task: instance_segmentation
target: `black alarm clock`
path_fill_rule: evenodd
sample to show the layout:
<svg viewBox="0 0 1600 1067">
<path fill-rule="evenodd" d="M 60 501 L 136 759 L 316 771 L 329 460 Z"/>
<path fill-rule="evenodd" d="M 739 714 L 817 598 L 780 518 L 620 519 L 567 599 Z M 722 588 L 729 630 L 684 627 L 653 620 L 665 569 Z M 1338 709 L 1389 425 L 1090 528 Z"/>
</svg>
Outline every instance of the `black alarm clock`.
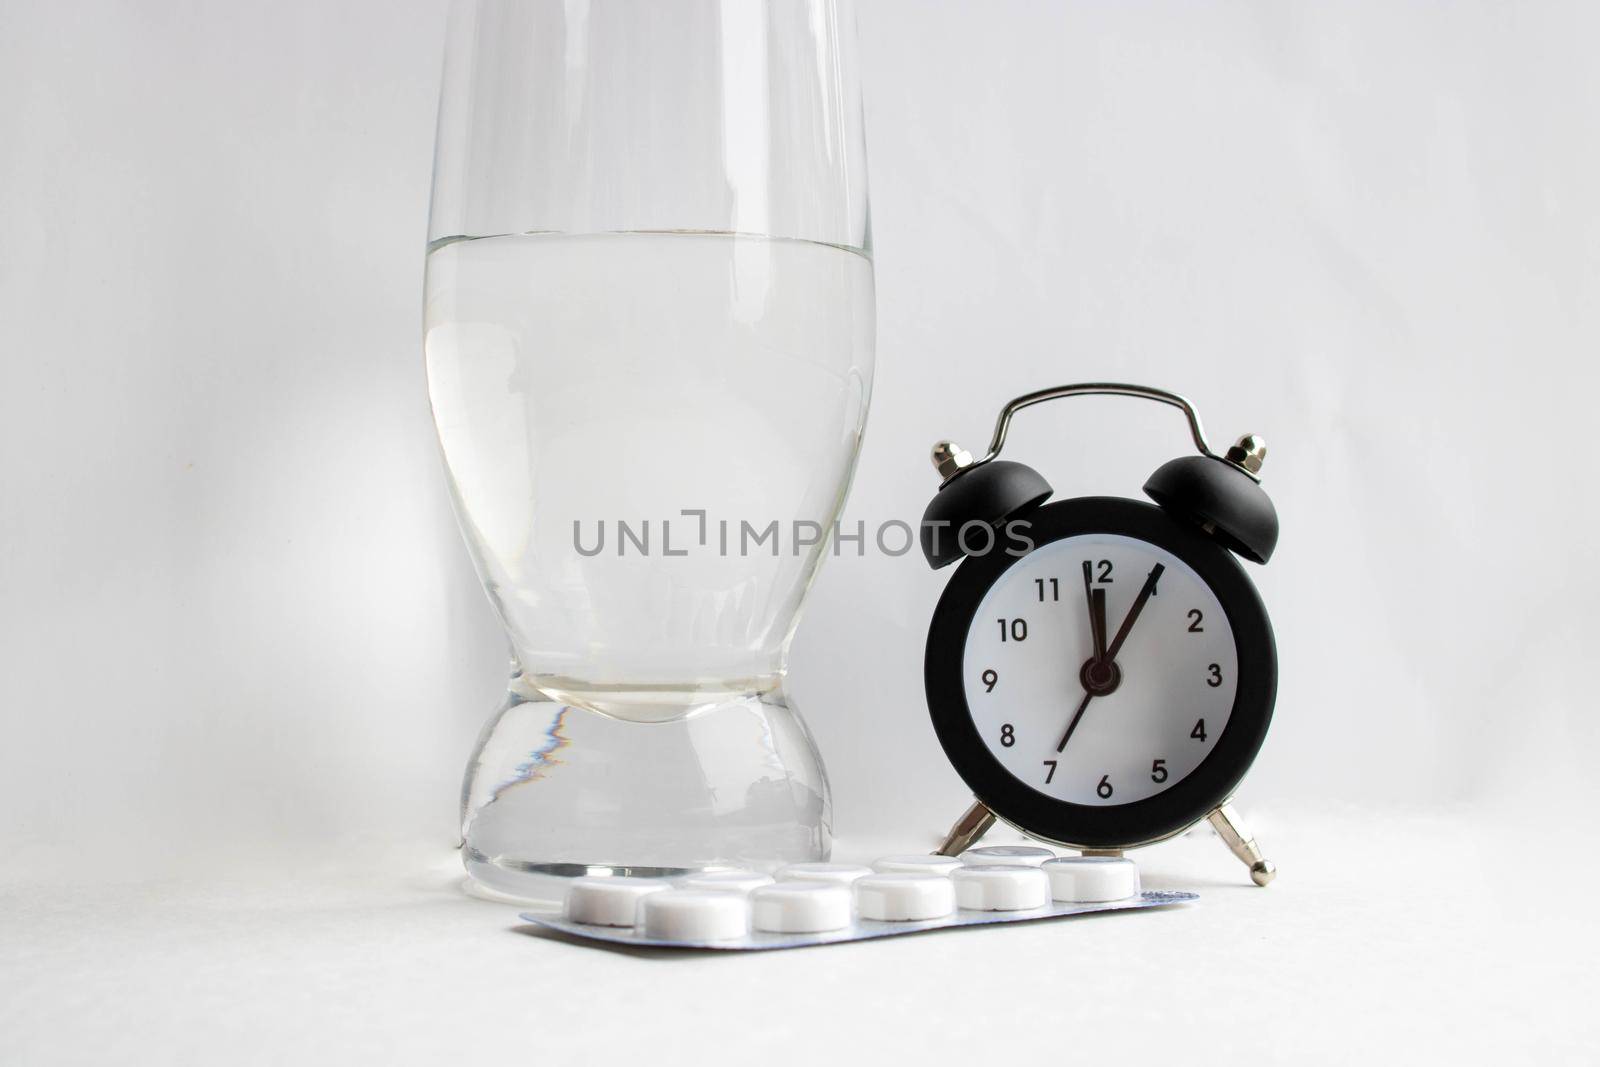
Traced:
<svg viewBox="0 0 1600 1067">
<path fill-rule="evenodd" d="M 932 723 L 946 756 L 977 798 L 939 850 L 952 855 L 970 846 L 998 817 L 1031 837 L 1101 855 L 1164 840 L 1208 817 L 1260 886 L 1276 874 L 1227 802 L 1261 748 L 1272 716 L 1277 685 L 1275 641 L 1264 605 L 1238 558 L 1264 565 L 1278 542 L 1277 512 L 1258 481 L 1266 446 L 1249 434 L 1220 456 L 1209 448 L 1195 407 L 1176 393 L 1128 384 L 1086 383 L 1047 389 L 1014 399 L 1001 411 L 987 455 L 977 460 L 948 441 L 935 446 L 933 459 L 944 481 L 923 517 L 920 544 L 935 569 L 958 563 L 932 617 L 925 657 L 925 687 Z M 1014 413 L 1043 401 L 1081 395 L 1120 395 L 1159 401 L 1182 410 L 1198 453 L 1164 463 L 1143 485 L 1152 503 L 1115 497 L 1083 497 L 1046 503 L 1053 489 L 1032 467 L 999 458 Z"/>
</svg>

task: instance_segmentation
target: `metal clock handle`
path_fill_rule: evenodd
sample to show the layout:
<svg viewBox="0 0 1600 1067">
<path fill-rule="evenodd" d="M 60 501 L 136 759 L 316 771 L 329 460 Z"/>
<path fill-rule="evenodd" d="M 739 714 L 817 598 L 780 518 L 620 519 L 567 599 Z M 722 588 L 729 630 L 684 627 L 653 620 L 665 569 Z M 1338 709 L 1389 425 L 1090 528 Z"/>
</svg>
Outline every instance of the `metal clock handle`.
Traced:
<svg viewBox="0 0 1600 1067">
<path fill-rule="evenodd" d="M 1126 383 L 1079 383 L 1048 388 L 1020 396 L 1007 403 L 999 415 L 987 454 L 976 462 L 981 464 L 996 458 L 1004 446 L 1011 420 L 1022 409 L 1051 400 L 1074 396 L 1093 395 L 1125 396 L 1150 400 L 1176 407 L 1184 413 L 1193 440 L 1201 456 L 1220 458 L 1209 447 L 1198 413 L 1190 401 L 1178 394 L 1156 388 Z"/>
<path fill-rule="evenodd" d="M 1256 435 L 1246 435 L 1220 456 L 1209 445 L 1197 410 L 1187 398 L 1169 391 L 1130 383 L 1092 382 L 1057 386 L 1022 395 L 1008 402 L 1000 411 L 986 455 L 976 459 L 952 441 L 940 441 L 934 446 L 933 461 L 942 477 L 947 478 L 995 460 L 1003 449 L 1013 417 L 1023 409 L 1047 401 L 1075 396 L 1123 396 L 1150 400 L 1178 408 L 1185 416 L 1193 443 L 1201 456 L 1227 461 L 1257 481 L 1265 446 Z"/>
</svg>

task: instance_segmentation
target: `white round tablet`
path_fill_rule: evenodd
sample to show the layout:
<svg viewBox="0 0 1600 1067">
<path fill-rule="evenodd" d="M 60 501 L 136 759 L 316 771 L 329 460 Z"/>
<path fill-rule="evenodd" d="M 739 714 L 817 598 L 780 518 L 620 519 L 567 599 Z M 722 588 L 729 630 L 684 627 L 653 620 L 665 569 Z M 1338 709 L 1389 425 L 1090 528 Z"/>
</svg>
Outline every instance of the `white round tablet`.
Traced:
<svg viewBox="0 0 1600 1067">
<path fill-rule="evenodd" d="M 884 857 L 874 862 L 873 867 L 877 873 L 935 874 L 946 875 L 963 865 L 959 857 L 923 854 L 911 854 Z"/>
<path fill-rule="evenodd" d="M 806 881 L 835 883 L 848 885 L 859 878 L 873 873 L 869 867 L 846 864 L 818 862 L 793 864 L 784 867 L 778 873 L 778 881 Z"/>
<path fill-rule="evenodd" d="M 931 920 L 946 917 L 956 909 L 955 886 L 949 878 L 939 874 L 915 873 L 879 873 L 859 879 L 854 885 L 858 914 L 864 919 L 895 922 Z"/>
<path fill-rule="evenodd" d="M 1049 879 L 1036 867 L 1002 864 L 965 866 L 950 875 L 959 907 L 971 910 L 998 911 L 1026 910 L 1045 906 L 1049 900 Z"/>
<path fill-rule="evenodd" d="M 774 882 L 774 878 L 752 871 L 740 870 L 704 872 L 680 879 L 677 884 L 681 888 L 743 892 L 746 893 Z"/>
<path fill-rule="evenodd" d="M 1049 860 L 1056 858 L 1056 853 L 1044 848 L 1032 846 L 1004 846 L 986 846 L 970 849 L 961 854 L 961 858 L 964 863 L 993 865 L 998 864 L 1036 867 Z"/>
<path fill-rule="evenodd" d="M 564 914 L 569 921 L 588 924 L 625 927 L 634 925 L 639 900 L 647 895 L 671 889 L 670 883 L 661 879 L 626 877 L 584 876 L 572 880 L 565 894 Z"/>
<path fill-rule="evenodd" d="M 1140 893 L 1140 877 L 1136 863 L 1125 858 L 1111 857 L 1069 857 L 1050 860 L 1040 867 L 1050 882 L 1051 896 L 1055 901 L 1071 903 L 1092 903 L 1122 900 Z"/>
<path fill-rule="evenodd" d="M 636 924 L 647 937 L 680 941 L 699 941 L 722 940 L 745 936 L 749 931 L 749 905 L 744 894 L 710 890 L 671 889 L 644 896 L 640 901 Z"/>
<path fill-rule="evenodd" d="M 755 930 L 783 933 L 815 933 L 841 929 L 851 925 L 852 905 L 850 889 L 845 885 L 807 881 L 797 882 L 780 882 L 754 890 L 750 897 Z"/>
</svg>

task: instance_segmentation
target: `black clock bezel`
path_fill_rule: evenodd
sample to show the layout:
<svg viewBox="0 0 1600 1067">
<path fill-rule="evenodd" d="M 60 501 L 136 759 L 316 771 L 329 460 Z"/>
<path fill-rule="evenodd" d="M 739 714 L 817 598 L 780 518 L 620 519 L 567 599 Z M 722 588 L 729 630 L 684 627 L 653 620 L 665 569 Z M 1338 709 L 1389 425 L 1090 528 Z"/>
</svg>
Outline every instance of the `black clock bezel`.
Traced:
<svg viewBox="0 0 1600 1067">
<path fill-rule="evenodd" d="M 1006 553 L 1007 538 L 999 537 L 993 552 L 963 560 L 941 596 L 931 621 L 925 655 L 925 689 L 933 726 L 947 758 L 978 799 L 1004 820 L 1031 835 L 1064 845 L 1098 848 L 1129 847 L 1162 839 L 1190 826 L 1228 799 L 1259 753 L 1272 717 L 1277 685 L 1276 643 L 1263 602 L 1237 559 L 1219 544 L 1150 503 L 1115 497 L 1081 497 L 1049 503 L 1019 518 L 1036 547 L 1074 536 L 1101 533 L 1127 536 L 1161 548 L 1187 563 L 1213 591 L 1228 617 L 1237 648 L 1239 685 L 1226 728 L 1197 768 L 1177 784 L 1153 796 L 1124 805 L 1081 805 L 1049 797 L 1014 777 L 989 751 L 971 717 L 962 676 L 966 642 L 974 616 L 988 590 L 1005 571 L 1026 557 Z M 1063 715 L 1071 714 L 1067 693 L 1063 695 Z"/>
</svg>

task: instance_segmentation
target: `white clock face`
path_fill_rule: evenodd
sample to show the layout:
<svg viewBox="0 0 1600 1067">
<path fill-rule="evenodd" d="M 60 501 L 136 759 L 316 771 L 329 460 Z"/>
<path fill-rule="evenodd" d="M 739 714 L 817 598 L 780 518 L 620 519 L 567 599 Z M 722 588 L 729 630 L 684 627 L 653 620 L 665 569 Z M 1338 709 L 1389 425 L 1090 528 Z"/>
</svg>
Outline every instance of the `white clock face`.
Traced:
<svg viewBox="0 0 1600 1067">
<path fill-rule="evenodd" d="M 1236 697 L 1238 660 L 1233 632 L 1216 595 L 1185 562 L 1157 546 L 1118 534 L 1086 534 L 1043 544 L 1008 568 L 985 595 L 974 617 L 966 642 L 963 671 L 966 698 L 976 729 L 994 756 L 1014 777 L 1042 794 L 1076 804 L 1100 806 L 1127 804 L 1168 790 L 1198 768 L 1224 732 Z M 1097 615 L 1103 615 L 1103 637 L 1096 648 Z"/>
</svg>

